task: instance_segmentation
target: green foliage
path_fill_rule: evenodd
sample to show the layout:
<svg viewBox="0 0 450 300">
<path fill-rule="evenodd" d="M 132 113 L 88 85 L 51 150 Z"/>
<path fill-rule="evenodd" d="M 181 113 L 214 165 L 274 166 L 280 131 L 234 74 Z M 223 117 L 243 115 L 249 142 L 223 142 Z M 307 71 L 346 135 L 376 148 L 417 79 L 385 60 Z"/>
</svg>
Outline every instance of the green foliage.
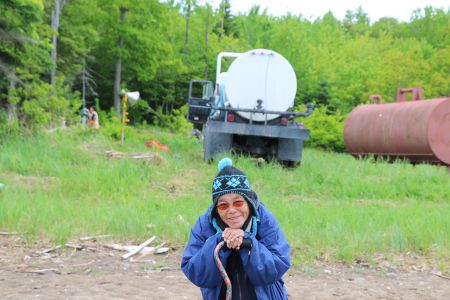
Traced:
<svg viewBox="0 0 450 300">
<path fill-rule="evenodd" d="M 310 129 L 310 139 L 305 142 L 308 145 L 327 150 L 333 150 L 339 152 L 345 151 L 345 146 L 343 140 L 343 132 L 344 116 L 338 111 L 331 111 L 325 106 L 317 106 L 309 117 L 305 118 L 299 118 L 298 121 L 304 123 L 305 128 Z M 304 105 L 297 107 L 297 111 L 305 111 Z"/>
<path fill-rule="evenodd" d="M 48 86 L 52 64 L 51 55 L 51 17 L 54 1 L 32 0 L 7 0 L 0 3 L 0 107 L 16 120 L 8 120 L 8 128 L 26 128 L 31 129 L 56 126 L 63 117 L 69 124 L 77 122 L 74 118 L 80 104 L 80 96 L 85 88 L 86 103 L 91 104 L 97 99 L 101 99 L 100 106 L 107 111 L 113 106 L 113 86 L 116 62 L 120 54 L 122 64 L 121 85 L 129 90 L 139 90 L 143 100 L 130 111 L 131 124 L 139 124 L 146 120 L 152 120 L 174 131 L 184 131 L 189 127 L 179 110 L 186 102 L 188 83 L 191 79 L 214 79 L 217 54 L 224 51 L 243 52 L 255 48 L 273 49 L 287 58 L 296 72 L 298 85 L 295 105 L 312 102 L 346 114 L 359 104 L 366 103 L 370 94 L 380 94 L 385 102 L 393 101 L 397 88 L 422 86 L 426 99 L 450 94 L 449 66 L 450 62 L 450 14 L 448 10 L 430 7 L 414 11 L 409 22 L 400 22 L 392 17 L 372 21 L 361 8 L 348 12 L 341 21 L 330 12 L 313 20 L 306 16 L 289 14 L 279 17 L 273 17 L 256 5 L 247 14 L 231 15 L 230 1 L 221 1 L 221 6 L 215 9 L 208 3 L 200 5 L 198 1 L 82 0 L 64 2 L 60 16 L 60 26 L 57 33 L 57 86 Z M 326 134 L 317 144 L 328 149 L 341 149 L 340 142 L 331 138 L 330 129 L 338 127 L 339 117 L 334 121 L 318 121 L 315 136 Z M 124 22 L 118 21 L 121 7 L 125 10 Z M 331 119 L 332 113 L 323 113 L 321 117 Z M 152 114 L 160 107 L 156 120 Z M 325 130 L 318 124 L 329 124 Z M 224 61 L 225 68 L 231 61 Z M 186 11 L 189 2 L 191 12 Z"/>
<path fill-rule="evenodd" d="M 38 129 L 46 127 L 60 127 L 65 122 L 73 123 L 75 116 L 76 109 L 80 106 L 81 102 L 77 96 L 68 91 L 62 85 L 58 88 L 56 93 L 51 85 L 38 81 L 29 81 L 27 88 L 18 88 L 17 92 L 23 100 L 20 110 L 21 114 L 20 118 L 25 126 L 30 129 Z"/>
<path fill-rule="evenodd" d="M 121 138 L 122 120 L 117 116 L 117 112 L 112 107 L 108 112 L 100 110 L 96 110 L 99 116 L 100 131 L 103 133 L 107 136 L 117 140 L 120 140 Z"/>
<path fill-rule="evenodd" d="M 21 130 L 21 125 L 17 120 L 9 121 L 8 118 L 6 111 L 2 110 L 0 110 L 0 143 L 4 142 L 7 138 L 9 138 L 20 135 L 22 131 Z"/>
<path fill-rule="evenodd" d="M 179 109 L 174 109 L 171 114 L 163 114 L 161 108 L 158 108 L 158 116 L 161 116 L 155 119 L 155 125 L 161 127 L 168 128 L 171 132 L 185 134 L 189 134 L 190 129 L 192 128 L 192 124 L 186 118 L 188 108 L 187 104 Z"/>
<path fill-rule="evenodd" d="M 273 18 L 267 14 L 266 10 L 261 12 L 259 6 L 253 6 L 249 11 L 248 15 L 239 15 L 236 19 L 236 26 L 238 30 L 238 36 L 247 43 L 248 47 L 251 47 L 248 50 L 260 48 L 268 48 L 270 47 L 272 28 L 277 22 L 273 22 Z"/>
<path fill-rule="evenodd" d="M 62 119 L 69 120 L 73 118 L 73 107 L 76 103 L 76 98 L 60 80 L 56 91 L 42 79 L 41 75 L 50 70 L 50 50 L 48 36 L 48 25 L 43 23 L 44 17 L 44 8 L 43 1 L 26 1 L 7 1 L 0 4 L 2 15 L 0 19 L 0 71 L 6 75 L 7 81 L 0 81 L 0 91 L 4 92 L 5 98 L 0 96 L 0 106 L 6 105 L 12 112 L 6 128 L 1 129 L 8 132 L 17 130 L 23 127 L 33 130 L 45 127 L 60 126 Z"/>
<path fill-rule="evenodd" d="M 131 124 L 137 125 L 143 123 L 148 115 L 152 110 L 148 104 L 145 100 L 140 100 L 133 106 L 128 109 L 129 117 Z"/>
</svg>

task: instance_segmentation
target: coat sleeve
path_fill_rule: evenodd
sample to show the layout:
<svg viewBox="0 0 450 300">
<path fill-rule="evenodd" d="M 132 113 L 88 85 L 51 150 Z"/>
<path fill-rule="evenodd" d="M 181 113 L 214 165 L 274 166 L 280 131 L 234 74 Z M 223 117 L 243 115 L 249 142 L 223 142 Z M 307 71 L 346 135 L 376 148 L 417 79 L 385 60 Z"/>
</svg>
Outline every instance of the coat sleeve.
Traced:
<svg viewBox="0 0 450 300">
<path fill-rule="evenodd" d="M 240 256 L 247 274 L 254 286 L 256 286 L 273 284 L 282 278 L 283 274 L 290 268 L 290 248 L 285 236 L 274 216 L 270 213 L 266 211 L 265 216 L 261 216 L 261 223 L 258 231 L 261 238 L 258 240 L 252 236 L 252 247 L 250 251 L 244 249 L 240 250 Z"/>
<path fill-rule="evenodd" d="M 200 287 L 205 288 L 212 288 L 222 284 L 222 278 L 214 260 L 214 251 L 216 246 L 222 239 L 222 235 L 219 233 L 214 234 L 212 230 L 210 233 L 213 234 L 208 237 L 204 234 L 211 230 L 205 230 L 204 226 L 210 226 L 206 222 L 202 222 L 202 216 L 192 228 L 189 241 L 184 251 L 181 264 L 181 267 L 184 273 L 191 282 Z M 228 258 L 231 252 L 230 250 L 222 248 L 219 254 L 219 256 L 224 266 L 226 266 Z"/>
</svg>

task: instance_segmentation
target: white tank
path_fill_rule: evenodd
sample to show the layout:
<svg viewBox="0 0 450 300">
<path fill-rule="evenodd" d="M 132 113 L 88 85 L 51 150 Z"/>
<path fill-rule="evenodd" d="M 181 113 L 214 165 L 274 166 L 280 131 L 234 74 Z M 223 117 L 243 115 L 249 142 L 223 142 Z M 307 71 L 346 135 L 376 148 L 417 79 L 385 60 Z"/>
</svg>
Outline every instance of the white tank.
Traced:
<svg viewBox="0 0 450 300">
<path fill-rule="evenodd" d="M 225 85 L 226 104 L 230 105 L 232 108 L 261 109 L 273 111 L 286 111 L 293 107 L 297 86 L 297 82 L 295 73 L 289 62 L 282 56 L 274 51 L 263 49 L 255 49 L 247 52 L 237 57 L 231 64 L 224 79 Z M 266 121 L 266 116 L 262 114 L 253 114 L 246 112 L 236 112 L 241 116 L 248 119 L 252 118 L 255 121 Z M 275 114 L 267 115 L 267 120 L 271 120 L 279 116 Z M 258 106 L 258 100 L 261 100 L 259 108 Z"/>
</svg>

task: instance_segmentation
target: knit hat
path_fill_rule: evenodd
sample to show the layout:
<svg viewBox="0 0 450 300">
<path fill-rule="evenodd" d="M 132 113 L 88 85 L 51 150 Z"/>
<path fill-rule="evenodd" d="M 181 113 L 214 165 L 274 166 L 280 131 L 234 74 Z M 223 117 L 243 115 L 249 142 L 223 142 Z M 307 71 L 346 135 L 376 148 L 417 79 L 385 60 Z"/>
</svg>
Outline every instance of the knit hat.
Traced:
<svg viewBox="0 0 450 300">
<path fill-rule="evenodd" d="M 258 217 L 258 211 L 259 201 L 255 192 L 251 189 L 250 184 L 247 177 L 243 172 L 232 165 L 232 160 L 228 158 L 223 158 L 218 164 L 219 173 L 218 173 L 213 182 L 212 189 L 212 197 L 214 208 L 218 201 L 219 197 L 225 194 L 235 193 L 243 196 L 245 200 L 249 203 L 254 215 Z"/>
</svg>

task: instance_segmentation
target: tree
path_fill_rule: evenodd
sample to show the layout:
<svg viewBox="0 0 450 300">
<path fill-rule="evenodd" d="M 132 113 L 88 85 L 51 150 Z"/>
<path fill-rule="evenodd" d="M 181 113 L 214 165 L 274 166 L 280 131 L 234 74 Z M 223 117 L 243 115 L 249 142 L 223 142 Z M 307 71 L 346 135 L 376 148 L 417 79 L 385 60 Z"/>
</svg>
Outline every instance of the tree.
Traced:
<svg viewBox="0 0 450 300">
<path fill-rule="evenodd" d="M 54 7 L 52 11 L 51 23 L 52 33 L 52 46 L 53 44 L 51 55 L 52 62 L 51 77 L 51 84 L 55 89 L 56 82 L 57 58 L 57 41 L 58 31 L 60 23 L 60 16 L 61 10 L 62 10 L 65 3 L 65 0 L 55 0 L 54 3 Z"/>
<path fill-rule="evenodd" d="M 6 105 L 8 113 L 8 118 L 9 122 L 13 122 L 17 120 L 17 111 L 20 100 L 16 90 L 18 86 L 26 87 L 26 79 L 31 72 L 40 71 L 46 67 L 46 46 L 40 39 L 38 32 L 42 25 L 43 5 L 41 1 L 29 1 L 10 0 L 0 2 L 0 11 L 2 11 L 2 16 L 0 20 L 0 71 L 7 78 L 6 82 L 0 81 L 0 90 L 7 93 L 6 102 L 0 99 L 0 105 Z"/>
<path fill-rule="evenodd" d="M 96 1 L 88 0 L 71 0 L 66 2 L 64 9 L 61 13 L 58 35 L 58 53 L 57 62 L 59 74 L 63 77 L 65 83 L 71 86 L 72 90 L 79 90 L 85 104 L 87 96 L 96 96 L 95 87 L 96 87 L 95 76 L 98 74 L 92 69 L 96 59 L 92 52 L 99 42 L 99 34 L 97 29 L 104 18 L 104 13 L 98 7 Z"/>
<path fill-rule="evenodd" d="M 342 22 L 344 29 L 346 33 L 352 36 L 361 35 L 365 34 L 369 30 L 370 26 L 370 21 L 367 14 L 363 11 L 360 5 L 355 12 L 348 10 L 343 21 Z"/>
<path fill-rule="evenodd" d="M 222 0 L 220 6 L 219 10 L 220 22 L 218 27 L 216 30 L 217 33 L 220 39 L 224 36 L 222 35 L 230 35 L 234 34 L 234 19 L 231 13 L 231 5 L 229 0 Z"/>
<path fill-rule="evenodd" d="M 185 36 L 183 52 L 186 53 L 188 53 L 189 35 L 189 20 L 191 12 L 191 0 L 186 0 L 185 5 Z"/>
<path fill-rule="evenodd" d="M 115 71 L 114 90 L 114 107 L 120 118 L 121 113 L 120 106 L 121 101 L 120 100 L 120 92 L 122 68 L 122 62 L 121 51 L 123 47 L 124 42 L 123 41 L 124 37 L 120 33 L 117 39 L 117 50 L 118 48 L 116 59 Z M 125 20 L 125 15 L 127 10 L 125 7 L 121 6 L 120 8 L 119 6 L 120 15 L 119 19 L 122 26 Z"/>
<path fill-rule="evenodd" d="M 236 29 L 238 33 L 237 36 L 250 47 L 254 49 L 257 48 L 267 48 L 267 45 L 270 44 L 271 34 L 271 29 L 275 22 L 271 17 L 267 15 L 267 9 L 262 11 L 260 14 L 260 7 L 256 5 L 249 10 L 248 15 L 241 15 L 236 16 Z"/>
<path fill-rule="evenodd" d="M 120 112 L 120 101 L 117 97 L 121 88 L 145 90 L 150 81 L 154 79 L 158 71 L 158 67 L 166 62 L 168 56 L 171 52 L 172 47 L 169 42 L 166 32 L 169 20 L 165 17 L 165 6 L 157 1 L 143 1 L 137 0 L 119 1 L 99 0 L 99 6 L 102 11 L 101 17 L 102 21 L 98 29 L 99 40 L 93 54 L 96 58 L 94 69 L 99 70 L 96 78 L 99 94 L 107 101 L 114 99 L 113 103 L 103 102 L 106 107 L 112 105 Z M 115 83 L 114 87 L 110 86 L 113 78 Z M 122 10 L 123 22 L 119 21 Z M 121 74 L 120 79 L 116 75 Z M 145 98 L 145 92 L 141 95 Z M 120 71 L 118 65 L 120 60 Z"/>
</svg>

